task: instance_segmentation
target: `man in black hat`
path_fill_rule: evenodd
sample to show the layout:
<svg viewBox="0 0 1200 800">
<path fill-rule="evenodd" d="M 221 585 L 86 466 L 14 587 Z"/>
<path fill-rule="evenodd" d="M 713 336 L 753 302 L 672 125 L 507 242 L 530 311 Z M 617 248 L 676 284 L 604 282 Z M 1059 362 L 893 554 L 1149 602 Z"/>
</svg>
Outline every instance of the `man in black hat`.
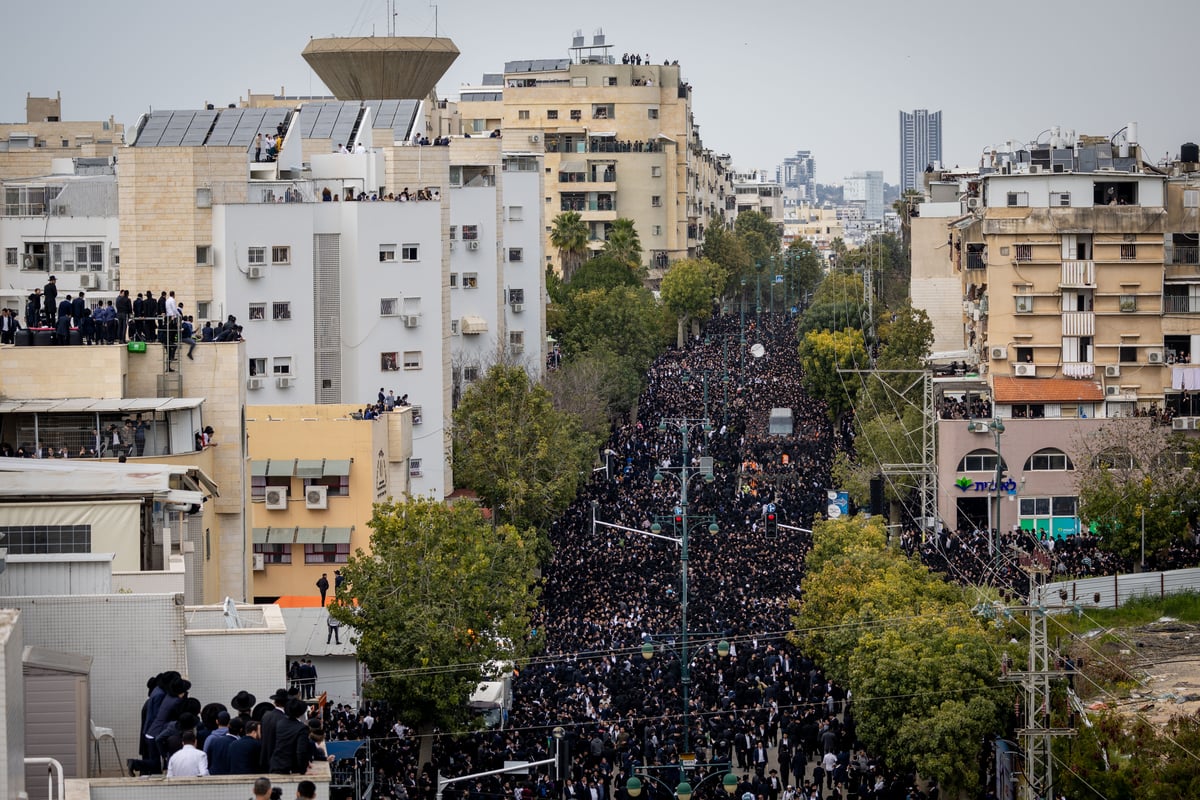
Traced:
<svg viewBox="0 0 1200 800">
<path fill-rule="evenodd" d="M 325 607 L 326 603 L 327 594 L 330 584 L 326 573 L 322 573 L 315 585 L 318 588 L 322 607 Z"/>
<path fill-rule="evenodd" d="M 240 690 L 230 702 L 231 707 L 238 712 L 238 716 L 242 717 L 244 721 L 251 719 L 252 711 L 257 702 L 255 695 L 244 690 Z"/>
<path fill-rule="evenodd" d="M 261 723 L 261 747 L 260 762 L 263 770 L 268 771 L 271 758 L 275 748 L 277 726 L 285 716 L 284 710 L 289 698 L 287 689 L 279 688 L 270 698 L 274 704 L 274 708 L 263 716 Z"/>
<path fill-rule="evenodd" d="M 43 300 L 45 309 L 49 324 L 53 326 L 56 320 L 57 306 L 57 289 L 55 276 L 50 276 L 47 283 L 43 289 Z"/>
<path fill-rule="evenodd" d="M 277 722 L 273 751 L 269 761 L 268 772 L 275 774 L 304 774 L 307 770 L 311 750 L 308 737 L 309 728 L 304 720 L 308 707 L 304 700 L 292 699 L 286 703 L 286 715 Z"/>
</svg>

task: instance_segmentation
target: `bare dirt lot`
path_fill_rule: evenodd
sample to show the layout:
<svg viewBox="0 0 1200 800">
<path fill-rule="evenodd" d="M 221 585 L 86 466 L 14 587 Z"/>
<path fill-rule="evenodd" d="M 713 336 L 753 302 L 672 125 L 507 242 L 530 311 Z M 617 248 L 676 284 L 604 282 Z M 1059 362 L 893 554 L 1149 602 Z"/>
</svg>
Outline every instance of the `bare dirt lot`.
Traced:
<svg viewBox="0 0 1200 800">
<path fill-rule="evenodd" d="M 1085 677 L 1076 683 L 1086 707 L 1101 702 L 1124 713 L 1136 713 L 1158 726 L 1177 714 L 1195 714 L 1200 707 L 1200 625 L 1164 618 L 1150 624 L 1134 627 L 1108 629 L 1071 646 L 1072 656 L 1084 658 L 1084 674 L 1110 685 L 1118 682 L 1122 688 L 1098 694 Z M 1104 658 L 1098 657 L 1096 650 L 1103 654 Z"/>
</svg>

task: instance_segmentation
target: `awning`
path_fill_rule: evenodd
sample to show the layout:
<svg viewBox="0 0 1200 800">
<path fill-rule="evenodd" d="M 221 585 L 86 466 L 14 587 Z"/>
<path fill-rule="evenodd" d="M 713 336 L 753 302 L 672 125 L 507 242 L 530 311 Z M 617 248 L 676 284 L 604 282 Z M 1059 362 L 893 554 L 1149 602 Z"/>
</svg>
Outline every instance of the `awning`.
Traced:
<svg viewBox="0 0 1200 800">
<path fill-rule="evenodd" d="M 559 173 L 586 173 L 586 163 L 582 161 L 562 161 L 559 167 Z"/>
<path fill-rule="evenodd" d="M 318 544 L 323 542 L 324 528 L 314 528 L 300 527 L 298 529 L 295 541 L 300 544 Z"/>
<path fill-rule="evenodd" d="M 252 528 L 252 540 L 254 544 L 263 544 L 267 543 L 269 528 Z"/>
<path fill-rule="evenodd" d="M 615 138 L 617 134 L 615 131 L 589 131 L 589 136 L 599 138 Z"/>
<path fill-rule="evenodd" d="M 251 462 L 251 477 L 265 477 L 267 474 L 268 461 L 264 460 L 255 460 Z"/>
<path fill-rule="evenodd" d="M 295 476 L 301 478 L 318 478 L 323 476 L 323 471 L 324 461 L 320 459 L 311 460 L 301 459 L 296 464 Z"/>
<path fill-rule="evenodd" d="M 351 465 L 351 461 L 347 459 L 343 460 L 327 459 L 324 462 L 322 477 L 341 477 L 349 475 Z"/>
<path fill-rule="evenodd" d="M 277 528 L 273 527 L 268 529 L 268 534 L 267 543 L 272 544 L 291 544 L 295 541 L 296 527 Z"/>
<path fill-rule="evenodd" d="M 470 315 L 462 317 L 460 328 L 461 333 L 467 335 L 474 335 L 487 332 L 488 328 L 486 319 L 478 316 Z"/>
<path fill-rule="evenodd" d="M 338 527 L 326 527 L 324 535 L 324 544 L 347 544 L 350 542 L 352 533 L 354 529 L 353 527 L 344 528 Z"/>
<path fill-rule="evenodd" d="M 157 411 L 171 411 L 201 407 L 204 398 L 135 398 L 80 398 L 13 400 L 0 402 L 0 413 L 143 413 Z"/>
<path fill-rule="evenodd" d="M 292 477 L 294 474 L 296 459 L 270 459 L 268 463 L 266 475 L 269 477 Z"/>
</svg>

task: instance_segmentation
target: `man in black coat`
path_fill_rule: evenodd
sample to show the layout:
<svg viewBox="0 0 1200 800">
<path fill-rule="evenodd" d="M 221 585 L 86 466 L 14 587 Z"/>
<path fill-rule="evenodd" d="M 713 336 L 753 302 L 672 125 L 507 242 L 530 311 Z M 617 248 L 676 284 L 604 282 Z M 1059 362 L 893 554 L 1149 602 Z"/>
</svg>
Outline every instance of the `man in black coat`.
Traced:
<svg viewBox="0 0 1200 800">
<path fill-rule="evenodd" d="M 253 720 L 245 721 L 245 731 L 243 736 L 239 738 L 230 745 L 227 751 L 229 774 L 253 774 L 261 772 L 261 726 L 259 722 Z"/>
<path fill-rule="evenodd" d="M 263 715 L 261 722 L 261 743 L 260 766 L 262 770 L 268 771 L 270 760 L 275 746 L 277 726 L 285 717 L 284 710 L 289 698 L 287 690 L 280 687 L 270 698 L 274 704 L 274 708 Z"/>
<path fill-rule="evenodd" d="M 57 289 L 55 276 L 50 276 L 47 283 L 43 289 L 43 301 L 48 320 L 51 325 L 55 324 L 57 309 Z"/>
<path fill-rule="evenodd" d="M 119 340 L 122 344 L 126 343 L 130 317 L 134 314 L 134 310 L 133 305 L 129 297 L 129 290 L 125 289 L 116 297 L 115 306 L 118 318 L 118 324 Z"/>
<path fill-rule="evenodd" d="M 311 749 L 308 737 L 309 727 L 303 719 L 306 715 L 308 706 L 304 701 L 297 698 L 288 701 L 286 707 L 286 716 L 276 723 L 274 748 L 269 760 L 268 771 L 273 774 L 303 774 L 307 771 Z"/>
</svg>

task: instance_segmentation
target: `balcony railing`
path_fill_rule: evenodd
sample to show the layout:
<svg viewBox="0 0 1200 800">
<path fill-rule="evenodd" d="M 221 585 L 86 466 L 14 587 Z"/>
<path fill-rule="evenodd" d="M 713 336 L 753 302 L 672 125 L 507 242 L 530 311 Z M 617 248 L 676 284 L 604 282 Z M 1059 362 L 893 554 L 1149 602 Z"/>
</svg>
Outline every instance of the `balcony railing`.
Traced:
<svg viewBox="0 0 1200 800">
<path fill-rule="evenodd" d="M 1175 245 L 1167 249 L 1167 263 L 1173 265 L 1200 265 L 1200 246 L 1188 245 Z"/>
<path fill-rule="evenodd" d="M 967 255 L 967 269 L 986 269 L 986 264 L 984 254 L 975 252 L 969 252 Z"/>
<path fill-rule="evenodd" d="M 1062 262 L 1061 273 L 1061 285 L 1085 287 L 1095 285 L 1095 276 L 1094 261 L 1088 260 L 1071 260 Z"/>
<path fill-rule="evenodd" d="M 1200 313 L 1200 296 L 1174 295 L 1165 295 L 1163 299 L 1164 301 L 1164 311 L 1167 313 Z"/>
</svg>

